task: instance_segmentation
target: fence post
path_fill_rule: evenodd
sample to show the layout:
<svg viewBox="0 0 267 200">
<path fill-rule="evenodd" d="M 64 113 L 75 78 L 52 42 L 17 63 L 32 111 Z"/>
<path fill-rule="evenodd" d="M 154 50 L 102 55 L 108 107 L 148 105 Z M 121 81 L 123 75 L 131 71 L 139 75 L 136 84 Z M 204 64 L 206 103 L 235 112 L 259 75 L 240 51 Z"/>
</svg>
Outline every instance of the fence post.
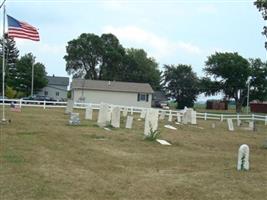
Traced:
<svg viewBox="0 0 267 200">
<path fill-rule="evenodd" d="M 223 114 L 221 114 L 221 117 L 220 121 L 223 121 Z"/>
<path fill-rule="evenodd" d="M 44 101 L 43 108 L 44 109 L 46 109 L 46 101 Z"/>
<path fill-rule="evenodd" d="M 20 99 L 20 103 L 19 106 L 21 109 L 22 105 L 22 99 Z"/>
<path fill-rule="evenodd" d="M 204 120 L 207 120 L 207 113 L 205 113 L 204 118 Z"/>
<path fill-rule="evenodd" d="M 265 125 L 267 125 L 267 114 L 265 117 Z"/>
</svg>

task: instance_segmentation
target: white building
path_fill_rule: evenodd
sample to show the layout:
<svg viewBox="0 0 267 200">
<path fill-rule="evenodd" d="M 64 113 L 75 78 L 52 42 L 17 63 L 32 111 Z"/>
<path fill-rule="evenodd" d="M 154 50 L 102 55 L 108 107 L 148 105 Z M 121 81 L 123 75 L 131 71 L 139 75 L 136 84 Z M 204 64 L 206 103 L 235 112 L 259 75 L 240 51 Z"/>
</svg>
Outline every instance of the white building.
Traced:
<svg viewBox="0 0 267 200">
<path fill-rule="evenodd" d="M 99 103 L 103 102 L 116 105 L 120 105 L 142 107 L 151 107 L 151 105 L 153 90 L 148 83 L 137 83 L 129 82 L 109 81 L 93 80 L 77 79 L 73 79 L 71 85 L 72 99 L 76 102 L 95 103 L 99 104 Z"/>
<path fill-rule="evenodd" d="M 45 96 L 50 97 L 56 100 L 61 101 L 62 101 L 67 99 L 67 95 L 69 82 L 69 78 L 67 77 L 60 77 L 56 76 L 52 75 L 54 76 L 47 76 L 48 83 L 46 87 L 43 88 L 36 94 L 40 96 Z"/>
</svg>

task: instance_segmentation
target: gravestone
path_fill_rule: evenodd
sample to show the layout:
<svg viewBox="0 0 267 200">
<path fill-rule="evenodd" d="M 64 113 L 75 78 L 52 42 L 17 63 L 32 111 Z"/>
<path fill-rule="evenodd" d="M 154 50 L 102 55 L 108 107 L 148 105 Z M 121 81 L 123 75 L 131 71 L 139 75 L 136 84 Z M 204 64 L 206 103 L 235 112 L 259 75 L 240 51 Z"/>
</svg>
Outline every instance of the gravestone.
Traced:
<svg viewBox="0 0 267 200">
<path fill-rule="evenodd" d="M 237 126 L 240 127 L 241 125 L 241 120 L 239 119 L 237 119 Z"/>
<path fill-rule="evenodd" d="M 191 113 L 191 124 L 196 125 L 197 124 L 196 117 L 196 111 L 193 110 Z"/>
<path fill-rule="evenodd" d="M 123 117 L 126 117 L 128 113 L 128 108 L 126 107 L 124 107 L 123 112 Z"/>
<path fill-rule="evenodd" d="M 111 120 L 111 125 L 116 128 L 119 128 L 120 126 L 120 109 L 119 107 L 115 107 L 112 109 Z"/>
<path fill-rule="evenodd" d="M 126 124 L 126 128 L 131 129 L 132 129 L 133 120 L 133 116 L 127 116 Z"/>
<path fill-rule="evenodd" d="M 171 122 L 172 122 L 172 114 L 170 110 L 169 112 L 168 121 Z"/>
<path fill-rule="evenodd" d="M 93 111 L 92 106 L 91 107 L 90 105 L 86 107 L 85 114 L 85 119 L 90 120 L 92 120 L 93 115 Z"/>
<path fill-rule="evenodd" d="M 196 111 L 195 111 L 191 108 L 186 108 L 184 113 L 183 114 L 183 124 L 189 124 L 187 123 L 196 124 Z"/>
<path fill-rule="evenodd" d="M 242 144 L 239 149 L 238 151 L 238 155 L 237 170 L 249 170 L 249 148 L 247 144 Z"/>
<path fill-rule="evenodd" d="M 74 105 L 74 101 L 72 100 L 68 100 L 67 103 L 65 110 L 65 114 L 69 114 L 72 113 Z"/>
<path fill-rule="evenodd" d="M 111 119 L 113 107 L 112 107 L 108 109 L 107 116 L 107 124 L 110 124 L 111 123 Z"/>
<path fill-rule="evenodd" d="M 160 117 L 159 118 L 160 120 L 164 120 L 165 119 L 166 111 L 165 110 L 161 110 Z"/>
<path fill-rule="evenodd" d="M 153 132 L 157 130 L 158 128 L 158 111 L 159 113 L 158 109 L 154 109 L 150 108 L 152 109 L 148 109 L 146 114 L 145 121 L 144 135 L 147 136 L 148 136 L 151 134 L 151 130 Z"/>
<path fill-rule="evenodd" d="M 249 121 L 249 130 L 255 131 L 255 122 L 253 121 Z"/>
<path fill-rule="evenodd" d="M 141 119 L 144 119 L 146 116 L 147 110 L 146 109 L 142 109 L 140 116 Z"/>
<path fill-rule="evenodd" d="M 227 120 L 228 128 L 229 131 L 234 131 L 233 123 L 232 119 L 228 118 Z"/>
<path fill-rule="evenodd" d="M 181 113 L 179 112 L 177 112 L 177 122 L 180 123 L 181 123 Z"/>
<path fill-rule="evenodd" d="M 103 127 L 107 125 L 108 125 L 109 121 L 109 117 L 110 119 L 109 114 L 110 116 L 109 111 L 110 113 L 108 104 L 104 103 L 102 103 L 101 102 L 99 111 L 98 115 L 98 119 L 97 122 L 98 126 Z"/>
<path fill-rule="evenodd" d="M 80 123 L 79 113 L 70 113 L 70 117 L 69 122 L 70 125 L 79 125 Z"/>
<path fill-rule="evenodd" d="M 212 127 L 213 129 L 216 128 L 216 124 L 214 123 L 212 123 Z"/>
</svg>

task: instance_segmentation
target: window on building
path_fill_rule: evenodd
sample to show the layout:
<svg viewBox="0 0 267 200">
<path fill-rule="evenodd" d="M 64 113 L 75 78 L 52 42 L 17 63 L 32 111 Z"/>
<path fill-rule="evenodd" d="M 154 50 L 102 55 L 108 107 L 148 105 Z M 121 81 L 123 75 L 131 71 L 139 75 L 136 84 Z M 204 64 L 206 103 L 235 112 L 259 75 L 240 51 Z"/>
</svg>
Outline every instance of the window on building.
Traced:
<svg viewBox="0 0 267 200">
<path fill-rule="evenodd" d="M 48 95 L 48 91 L 44 91 L 44 95 L 47 96 Z"/>
<path fill-rule="evenodd" d="M 143 93 L 138 93 L 137 100 L 138 101 L 147 101 L 148 103 L 149 98 L 149 94 Z"/>
<path fill-rule="evenodd" d="M 59 92 L 56 92 L 56 96 L 59 96 Z"/>
</svg>

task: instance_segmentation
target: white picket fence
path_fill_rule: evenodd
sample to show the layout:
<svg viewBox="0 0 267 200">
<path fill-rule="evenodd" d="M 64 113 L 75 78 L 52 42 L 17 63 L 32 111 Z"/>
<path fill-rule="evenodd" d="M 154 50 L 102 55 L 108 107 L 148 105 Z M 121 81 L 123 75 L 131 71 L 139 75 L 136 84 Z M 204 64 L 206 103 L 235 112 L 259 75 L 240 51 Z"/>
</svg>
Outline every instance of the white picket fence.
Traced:
<svg viewBox="0 0 267 200">
<path fill-rule="evenodd" d="M 267 115 L 249 114 L 223 114 L 207 113 L 197 112 L 197 117 L 198 119 L 211 120 L 218 120 L 222 121 L 227 119 L 230 118 L 233 120 L 244 120 L 261 121 L 265 123 L 266 126 L 267 124 Z M 10 106 L 10 101 L 11 102 L 13 102 L 21 108 L 24 107 L 42 107 L 43 109 L 50 108 L 65 108 L 67 104 L 67 102 L 42 101 L 24 100 L 22 99 L 9 99 L 7 100 L 9 103 L 5 103 L 6 106 Z M 92 108 L 98 110 L 100 106 L 100 104 L 87 103 L 83 103 L 75 102 L 74 107 L 74 108 L 83 109 L 84 109 L 91 104 Z M 117 106 L 123 109 L 127 108 L 128 112 L 135 113 L 141 113 L 142 110 L 147 108 L 128 106 L 118 105 L 114 105 L 112 106 Z M 183 112 L 180 110 L 167 110 L 159 109 L 159 114 L 160 112 L 165 111 L 167 116 L 171 114 L 175 117 L 177 114 Z M 2 99 L 0 99 L 0 105 L 2 105 Z"/>
</svg>

